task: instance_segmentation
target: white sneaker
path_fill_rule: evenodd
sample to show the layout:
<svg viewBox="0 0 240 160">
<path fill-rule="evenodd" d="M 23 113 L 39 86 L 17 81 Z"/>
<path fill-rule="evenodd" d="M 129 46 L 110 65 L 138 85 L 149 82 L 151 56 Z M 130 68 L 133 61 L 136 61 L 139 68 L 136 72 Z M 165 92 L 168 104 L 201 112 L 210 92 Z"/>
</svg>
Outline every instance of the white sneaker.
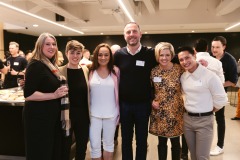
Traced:
<svg viewBox="0 0 240 160">
<path fill-rule="evenodd" d="M 223 149 L 218 146 L 217 146 L 212 150 L 210 152 L 211 157 L 212 156 L 216 156 L 222 154 L 224 151 L 224 149 Z"/>
</svg>

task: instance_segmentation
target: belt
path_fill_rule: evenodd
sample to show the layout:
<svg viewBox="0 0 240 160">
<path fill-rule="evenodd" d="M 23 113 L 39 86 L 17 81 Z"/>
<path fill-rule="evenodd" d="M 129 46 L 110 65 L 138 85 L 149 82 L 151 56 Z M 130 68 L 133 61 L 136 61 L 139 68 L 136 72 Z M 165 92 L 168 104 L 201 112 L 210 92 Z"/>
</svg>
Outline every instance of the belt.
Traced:
<svg viewBox="0 0 240 160">
<path fill-rule="evenodd" d="M 201 113 L 195 113 L 187 112 L 186 110 L 186 113 L 190 116 L 200 117 L 203 116 L 208 116 L 213 114 L 213 111 Z"/>
</svg>

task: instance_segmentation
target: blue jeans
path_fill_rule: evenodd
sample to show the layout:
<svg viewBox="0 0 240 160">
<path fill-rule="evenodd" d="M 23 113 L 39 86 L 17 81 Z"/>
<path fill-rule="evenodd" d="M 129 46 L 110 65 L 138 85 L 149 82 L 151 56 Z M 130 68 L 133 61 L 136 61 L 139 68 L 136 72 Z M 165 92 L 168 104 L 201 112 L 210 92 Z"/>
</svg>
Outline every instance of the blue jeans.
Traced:
<svg viewBox="0 0 240 160">
<path fill-rule="evenodd" d="M 134 130 L 134 126 L 135 124 L 136 145 L 136 160 L 146 160 L 147 150 L 147 146 L 148 128 L 149 116 L 151 111 L 151 107 L 150 100 L 147 104 L 147 102 L 143 103 L 136 103 L 120 102 L 121 129 L 122 137 L 122 160 L 133 160 L 132 142 Z"/>
</svg>

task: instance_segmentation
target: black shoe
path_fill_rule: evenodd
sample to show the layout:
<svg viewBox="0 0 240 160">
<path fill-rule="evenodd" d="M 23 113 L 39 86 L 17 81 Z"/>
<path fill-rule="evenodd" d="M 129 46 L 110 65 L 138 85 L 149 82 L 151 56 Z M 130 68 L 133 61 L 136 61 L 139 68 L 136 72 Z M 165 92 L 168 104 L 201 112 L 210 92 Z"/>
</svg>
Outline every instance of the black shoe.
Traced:
<svg viewBox="0 0 240 160">
<path fill-rule="evenodd" d="M 240 118 L 238 117 L 235 117 L 231 118 L 231 120 L 240 120 Z"/>
<path fill-rule="evenodd" d="M 188 154 L 181 154 L 181 160 L 188 160 Z"/>
</svg>

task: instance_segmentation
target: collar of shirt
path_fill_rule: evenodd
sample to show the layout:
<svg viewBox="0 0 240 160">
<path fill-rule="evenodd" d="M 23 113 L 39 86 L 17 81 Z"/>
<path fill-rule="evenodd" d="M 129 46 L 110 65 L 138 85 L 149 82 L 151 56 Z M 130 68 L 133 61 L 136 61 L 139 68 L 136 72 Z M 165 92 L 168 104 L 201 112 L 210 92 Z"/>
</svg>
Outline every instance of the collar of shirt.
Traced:
<svg viewBox="0 0 240 160">
<path fill-rule="evenodd" d="M 201 75 L 202 75 L 202 71 L 204 67 L 200 64 L 198 62 L 198 66 L 196 70 L 192 73 L 189 72 L 187 71 L 186 70 L 186 74 L 185 78 L 188 79 L 189 77 L 193 77 L 192 78 L 197 80 L 200 79 Z"/>
<path fill-rule="evenodd" d="M 130 53 L 132 55 L 134 55 L 140 52 L 140 51 L 142 47 L 141 43 L 138 49 L 137 49 L 135 53 L 132 53 L 128 47 L 126 47 L 129 54 Z"/>
</svg>

